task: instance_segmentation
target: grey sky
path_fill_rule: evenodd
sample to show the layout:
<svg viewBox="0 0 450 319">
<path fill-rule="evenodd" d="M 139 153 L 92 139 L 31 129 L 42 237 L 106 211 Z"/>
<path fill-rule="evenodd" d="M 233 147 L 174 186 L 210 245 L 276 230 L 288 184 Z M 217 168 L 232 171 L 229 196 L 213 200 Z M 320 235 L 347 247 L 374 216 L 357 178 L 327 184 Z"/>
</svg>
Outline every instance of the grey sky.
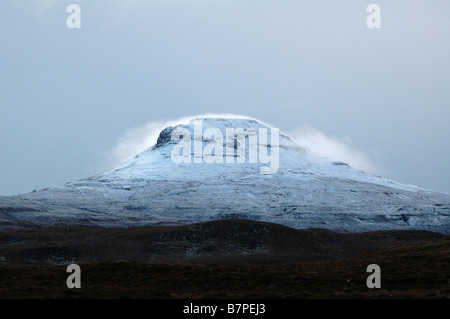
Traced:
<svg viewBox="0 0 450 319">
<path fill-rule="evenodd" d="M 238 113 L 258 118 L 290 133 L 308 126 L 332 139 L 344 141 L 365 155 L 383 171 L 383 176 L 402 182 L 450 193 L 450 0 L 415 1 L 411 0 L 381 1 L 342 0 L 338 1 L 262 0 L 136 0 L 132 1 L 106 0 L 30 0 L 24 1 L 2 0 L 0 4 L 0 195 L 12 195 L 83 178 L 111 168 L 111 156 L 119 141 L 131 128 L 144 127 L 149 122 L 161 122 L 201 113 Z M 71 2 L 81 6 L 81 29 L 68 29 L 66 8 Z M 366 8 L 371 2 L 381 6 L 381 29 L 368 29 Z"/>
</svg>

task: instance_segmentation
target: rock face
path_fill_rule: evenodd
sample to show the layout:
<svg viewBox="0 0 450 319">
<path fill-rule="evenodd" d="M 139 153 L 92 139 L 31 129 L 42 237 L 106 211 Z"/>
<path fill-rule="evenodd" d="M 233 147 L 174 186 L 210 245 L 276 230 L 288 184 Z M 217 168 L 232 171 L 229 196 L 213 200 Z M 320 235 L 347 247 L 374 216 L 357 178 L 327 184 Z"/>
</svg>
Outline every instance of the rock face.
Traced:
<svg viewBox="0 0 450 319">
<path fill-rule="evenodd" d="M 4 231 L 27 227 L 46 225 L 83 225 L 103 227 L 117 227 L 151 225 L 176 225 L 220 219 L 240 218 L 272 222 L 296 228 L 324 228 L 341 232 L 354 232 L 395 229 L 417 229 L 434 231 L 446 234 L 450 234 L 450 195 L 425 190 L 415 186 L 405 185 L 354 169 L 347 164 L 313 156 L 299 146 L 287 135 L 279 132 L 279 143 L 273 143 L 275 136 L 274 129 L 252 119 L 204 118 L 162 130 L 155 145 L 116 169 L 62 186 L 9 197 L 0 197 L 0 230 Z M 181 154 L 177 148 L 187 133 L 192 136 L 187 157 L 191 163 L 173 161 L 173 154 Z M 248 136 L 243 140 L 236 139 L 226 140 L 227 129 L 238 129 L 257 133 L 256 145 L 251 143 L 252 137 Z M 264 160 L 262 149 L 272 154 L 279 153 L 279 168 L 272 174 L 261 174 L 262 170 L 275 163 L 275 157 L 269 162 Z M 260 134 L 268 131 L 266 149 Z M 178 128 L 183 134 L 178 135 L 179 140 L 172 139 L 172 135 Z M 238 150 L 245 151 L 243 161 L 239 163 Z M 257 156 L 255 162 L 250 158 L 253 150 Z"/>
<path fill-rule="evenodd" d="M 158 148 L 166 144 L 171 141 L 171 135 L 174 128 L 170 126 L 161 131 L 156 143 L 155 148 Z"/>
</svg>

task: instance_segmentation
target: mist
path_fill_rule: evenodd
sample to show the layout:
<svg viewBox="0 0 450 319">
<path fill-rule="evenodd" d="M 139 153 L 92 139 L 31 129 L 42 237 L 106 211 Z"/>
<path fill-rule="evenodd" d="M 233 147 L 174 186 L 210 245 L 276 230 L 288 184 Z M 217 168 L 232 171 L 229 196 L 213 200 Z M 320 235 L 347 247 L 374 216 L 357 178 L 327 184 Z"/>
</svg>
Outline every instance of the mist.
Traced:
<svg viewBox="0 0 450 319">
<path fill-rule="evenodd" d="M 293 138 L 295 142 L 309 153 L 313 155 L 326 158 L 331 160 L 344 162 L 356 169 L 368 172 L 374 174 L 383 174 L 385 171 L 370 158 L 371 157 L 353 143 L 349 137 L 332 137 L 317 129 L 310 126 L 303 126 L 290 131 L 288 135 Z M 272 126 L 258 119 L 246 116 L 234 114 L 214 114 L 206 113 L 193 116 L 159 122 L 149 122 L 142 126 L 130 128 L 124 134 L 118 141 L 116 146 L 110 151 L 108 160 L 111 168 L 118 166 L 145 150 L 156 144 L 157 138 L 161 130 L 169 126 L 174 126 L 178 124 L 188 124 L 192 119 L 209 117 L 220 118 L 246 118 L 255 120 L 270 127 Z M 279 129 L 283 132 L 282 128 Z"/>
</svg>

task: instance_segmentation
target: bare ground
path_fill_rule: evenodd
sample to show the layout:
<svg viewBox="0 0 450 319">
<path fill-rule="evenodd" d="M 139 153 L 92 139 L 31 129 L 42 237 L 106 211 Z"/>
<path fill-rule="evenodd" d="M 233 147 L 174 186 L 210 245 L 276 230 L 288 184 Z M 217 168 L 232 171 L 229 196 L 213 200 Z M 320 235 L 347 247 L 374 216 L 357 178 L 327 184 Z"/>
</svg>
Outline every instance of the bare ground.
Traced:
<svg viewBox="0 0 450 319">
<path fill-rule="evenodd" d="M 450 298 L 450 236 L 421 231 L 387 231 L 351 234 L 342 234 L 320 229 L 297 230 L 274 224 L 240 220 L 226 220 L 175 227 L 148 227 L 113 229 L 100 229 L 76 227 L 63 228 L 57 227 L 30 229 L 0 234 L 0 298 L 139 298 L 162 299 L 207 298 L 213 299 L 300 298 Z M 73 262 L 80 265 L 82 270 L 82 289 L 68 289 L 66 285 L 66 265 Z M 369 289 L 366 285 L 367 274 L 366 269 L 369 264 L 378 264 L 381 268 L 381 289 Z"/>
</svg>

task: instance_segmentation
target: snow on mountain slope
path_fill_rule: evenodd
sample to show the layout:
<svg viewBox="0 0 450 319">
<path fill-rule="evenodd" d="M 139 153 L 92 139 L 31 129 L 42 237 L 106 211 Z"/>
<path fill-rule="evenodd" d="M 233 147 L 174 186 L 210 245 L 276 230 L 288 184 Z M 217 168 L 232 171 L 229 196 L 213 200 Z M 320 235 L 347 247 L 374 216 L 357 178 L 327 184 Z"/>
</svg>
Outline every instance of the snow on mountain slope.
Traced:
<svg viewBox="0 0 450 319">
<path fill-rule="evenodd" d="M 244 218 L 278 223 L 297 228 L 319 227 L 344 232 L 354 232 L 387 229 L 423 229 L 449 234 L 450 230 L 450 195 L 425 190 L 415 186 L 402 184 L 356 170 L 343 163 L 313 156 L 299 146 L 287 134 L 279 133 L 279 147 L 274 143 L 275 131 L 267 125 L 252 119 L 224 118 L 200 118 L 162 130 L 156 144 L 114 170 L 64 185 L 17 196 L 0 198 L 0 220 L 4 230 L 31 225 L 70 224 L 112 227 L 139 225 L 181 224 L 225 218 Z M 191 139 L 189 159 L 191 163 L 175 163 L 173 159 L 174 148 L 179 146 L 180 140 L 172 140 L 172 132 L 180 129 L 190 133 Z M 258 137 L 256 147 L 248 136 L 245 140 L 245 152 L 244 163 L 238 163 L 237 155 L 243 141 L 226 141 L 226 128 L 254 129 Z M 264 145 L 259 133 L 268 131 L 269 154 L 279 153 L 279 168 L 275 164 L 275 157 L 263 164 L 259 151 Z M 219 141 L 212 154 L 217 155 L 220 147 L 222 151 L 222 163 L 207 163 L 206 149 L 211 146 L 213 139 Z M 205 130 L 211 129 L 222 132 L 222 141 L 217 136 L 206 138 Z M 262 174 L 264 167 L 277 167 L 275 174 Z M 257 162 L 251 161 L 250 154 L 256 154 Z"/>
</svg>

